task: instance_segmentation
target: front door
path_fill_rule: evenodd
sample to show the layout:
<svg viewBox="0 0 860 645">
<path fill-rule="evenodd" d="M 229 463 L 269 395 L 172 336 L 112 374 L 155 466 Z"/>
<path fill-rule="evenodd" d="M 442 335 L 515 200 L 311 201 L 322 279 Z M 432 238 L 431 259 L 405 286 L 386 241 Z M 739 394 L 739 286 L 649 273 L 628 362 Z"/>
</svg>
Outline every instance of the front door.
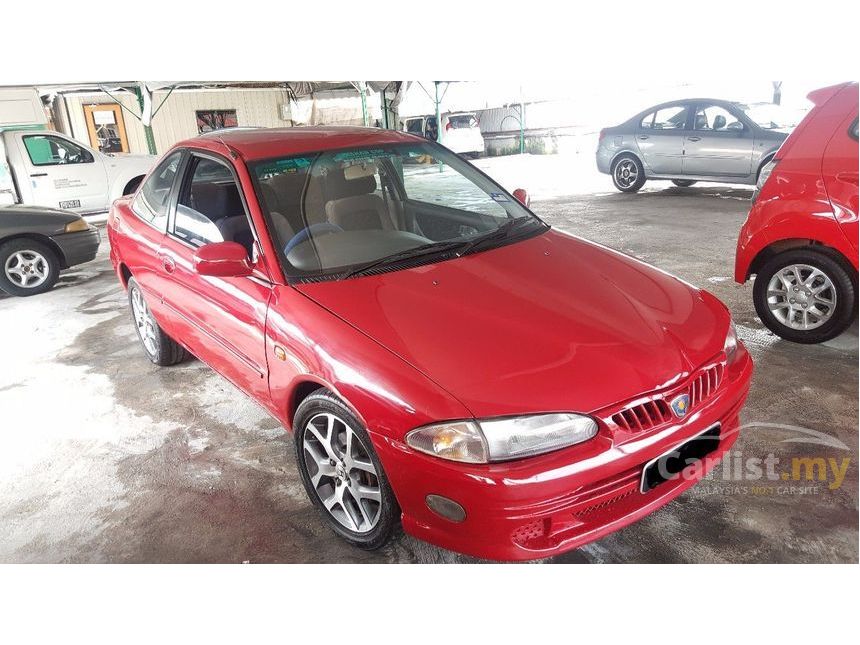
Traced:
<svg viewBox="0 0 860 645">
<path fill-rule="evenodd" d="M 724 107 L 717 105 L 701 104 L 697 106 L 691 130 L 688 134 L 684 148 L 684 175 L 734 178 L 748 177 L 751 173 L 754 136 L 751 130 L 739 118 Z"/>
<path fill-rule="evenodd" d="M 685 128 L 686 130 L 689 110 L 685 104 L 678 104 L 659 109 L 643 117 L 638 125 L 636 136 L 636 141 L 645 166 L 652 174 L 672 176 L 682 174 Z"/>
<path fill-rule="evenodd" d="M 128 153 L 129 149 L 123 117 L 122 108 L 117 104 L 84 105 L 84 112 L 91 146 L 104 153 Z"/>
<path fill-rule="evenodd" d="M 67 209 L 82 213 L 107 211 L 108 207 L 108 178 L 104 163 L 89 150 L 76 142 L 58 134 L 20 134 L 21 157 L 26 167 L 26 175 L 18 180 L 29 182 L 33 205 Z"/>
<path fill-rule="evenodd" d="M 244 391 L 261 401 L 268 398 L 268 371 L 265 350 L 265 323 L 272 286 L 262 262 L 255 262 L 252 276 L 225 278 L 199 275 L 193 268 L 194 251 L 204 244 L 223 241 L 234 241 L 244 245 L 252 258 L 259 258 L 258 247 L 250 222 L 240 186 L 227 162 L 209 155 L 193 154 L 187 163 L 176 206 L 159 254 L 164 275 L 162 296 L 176 334 L 193 354 L 210 365 Z"/>
</svg>

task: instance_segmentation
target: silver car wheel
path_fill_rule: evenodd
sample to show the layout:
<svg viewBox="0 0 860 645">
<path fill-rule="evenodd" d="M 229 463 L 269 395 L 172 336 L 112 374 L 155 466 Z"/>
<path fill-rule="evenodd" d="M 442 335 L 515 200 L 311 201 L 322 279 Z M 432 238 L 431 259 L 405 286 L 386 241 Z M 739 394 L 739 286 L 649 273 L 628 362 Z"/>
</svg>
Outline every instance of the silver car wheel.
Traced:
<svg viewBox="0 0 860 645">
<path fill-rule="evenodd" d="M 776 272 L 768 283 L 767 296 L 767 305 L 774 317 L 782 324 L 792 329 L 805 331 L 817 328 L 831 319 L 836 309 L 837 295 L 832 279 L 818 268 L 807 264 L 793 264 L 785 267 Z"/>
<path fill-rule="evenodd" d="M 50 265 L 45 257 L 36 251 L 28 250 L 22 250 L 14 253 L 7 258 L 4 269 L 6 277 L 15 285 L 24 288 L 32 289 L 42 285 L 50 275 Z"/>
<path fill-rule="evenodd" d="M 151 356 L 155 356 L 157 352 L 156 324 L 146 303 L 139 289 L 133 287 L 131 300 L 132 308 L 138 334 L 146 350 Z"/>
<path fill-rule="evenodd" d="M 639 172 L 637 164 L 633 161 L 629 159 L 623 159 L 616 164 L 614 172 L 615 182 L 622 188 L 628 188 L 634 184 L 637 181 Z"/>
<path fill-rule="evenodd" d="M 382 507 L 382 494 L 378 476 L 368 451 L 360 438 L 345 421 L 330 413 L 321 413 L 312 417 L 303 430 L 302 444 L 307 472 L 313 488 L 330 515 L 342 526 L 357 533 L 368 533 L 378 524 Z"/>
</svg>

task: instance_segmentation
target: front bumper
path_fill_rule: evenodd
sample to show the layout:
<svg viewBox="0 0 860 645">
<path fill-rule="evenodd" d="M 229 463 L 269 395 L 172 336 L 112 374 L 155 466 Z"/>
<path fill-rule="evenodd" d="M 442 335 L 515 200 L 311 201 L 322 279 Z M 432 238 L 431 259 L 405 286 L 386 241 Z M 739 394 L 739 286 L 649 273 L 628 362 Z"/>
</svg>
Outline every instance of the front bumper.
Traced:
<svg viewBox="0 0 860 645">
<path fill-rule="evenodd" d="M 99 231 L 94 228 L 83 231 L 69 233 L 65 233 L 53 236 L 51 240 L 56 243 L 62 252 L 64 261 L 63 268 L 67 268 L 88 262 L 95 258 L 101 241 Z"/>
<path fill-rule="evenodd" d="M 722 383 L 711 398 L 692 410 L 686 419 L 619 443 L 605 426 L 594 439 L 555 453 L 507 463 L 475 466 L 445 461 L 415 452 L 402 443 L 372 433 L 373 441 L 402 510 L 402 524 L 407 533 L 443 548 L 481 558 L 501 560 L 526 560 L 553 556 L 576 548 L 625 526 L 663 506 L 696 483 L 714 467 L 737 438 L 740 410 L 748 394 L 753 366 L 746 349 L 740 344 L 737 360 L 727 369 Z M 722 424 L 718 448 L 679 477 L 665 482 L 644 494 L 639 490 L 643 465 L 717 423 Z M 441 495 L 457 502 L 466 510 L 466 518 L 461 524 L 448 521 L 430 511 L 425 502 L 427 494 Z"/>
</svg>

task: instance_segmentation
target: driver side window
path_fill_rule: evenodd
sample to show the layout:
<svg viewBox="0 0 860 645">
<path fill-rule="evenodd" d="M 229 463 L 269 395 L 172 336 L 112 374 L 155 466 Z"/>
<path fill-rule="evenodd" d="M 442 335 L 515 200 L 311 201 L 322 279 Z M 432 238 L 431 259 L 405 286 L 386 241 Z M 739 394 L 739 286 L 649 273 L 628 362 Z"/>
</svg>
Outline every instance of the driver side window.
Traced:
<svg viewBox="0 0 860 645">
<path fill-rule="evenodd" d="M 89 163 L 93 163 L 94 159 L 91 153 L 79 145 L 60 137 L 48 135 L 33 135 L 22 138 L 31 162 L 33 166 L 44 166 Z"/>
<path fill-rule="evenodd" d="M 722 107 L 714 105 L 708 106 L 699 106 L 697 110 L 694 122 L 694 129 L 698 131 L 727 132 L 739 132 L 744 129 L 743 124 L 733 115 L 729 111 Z"/>
</svg>

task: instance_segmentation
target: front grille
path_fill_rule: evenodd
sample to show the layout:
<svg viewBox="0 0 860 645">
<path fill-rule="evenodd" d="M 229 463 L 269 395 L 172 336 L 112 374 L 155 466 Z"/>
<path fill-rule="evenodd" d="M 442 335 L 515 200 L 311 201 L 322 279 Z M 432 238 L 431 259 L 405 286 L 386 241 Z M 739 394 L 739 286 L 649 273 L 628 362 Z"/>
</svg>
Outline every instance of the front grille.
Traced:
<svg viewBox="0 0 860 645">
<path fill-rule="evenodd" d="M 613 415 L 612 420 L 619 427 L 629 432 L 640 432 L 662 424 L 670 420 L 672 416 L 668 404 L 661 398 L 628 407 Z"/>
<path fill-rule="evenodd" d="M 693 408 L 699 403 L 707 400 L 718 387 L 722 378 L 723 364 L 716 364 L 700 372 L 693 380 L 690 386 L 690 407 Z"/>
<path fill-rule="evenodd" d="M 724 372 L 724 363 L 715 363 L 696 372 L 685 387 L 660 394 L 644 401 L 640 400 L 610 414 L 608 420 L 618 428 L 629 433 L 640 433 L 667 423 L 675 419 L 668 402 L 685 392 L 689 397 L 688 409 L 692 410 L 712 397 L 720 386 Z"/>
</svg>

